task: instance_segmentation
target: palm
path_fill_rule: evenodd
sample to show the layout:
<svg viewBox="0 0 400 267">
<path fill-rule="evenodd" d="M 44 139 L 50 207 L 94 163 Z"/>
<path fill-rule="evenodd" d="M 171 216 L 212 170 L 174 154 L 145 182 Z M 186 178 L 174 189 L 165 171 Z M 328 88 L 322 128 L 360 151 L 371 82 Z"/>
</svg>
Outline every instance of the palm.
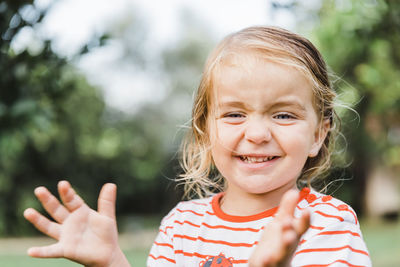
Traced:
<svg viewBox="0 0 400 267">
<path fill-rule="evenodd" d="M 59 241 L 58 243 L 64 248 L 64 253 L 63 257 L 78 261 L 79 259 L 86 258 L 89 263 L 99 259 L 99 256 L 109 255 L 112 253 L 113 245 L 117 242 L 115 232 L 115 225 L 114 221 L 107 217 L 103 216 L 88 208 L 89 207 L 85 205 L 74 211 L 64 222 Z"/>
<path fill-rule="evenodd" d="M 63 205 L 46 189 L 42 187 L 36 189 L 35 194 L 48 212 L 56 222 L 52 222 L 36 211 L 32 209 L 27 209 L 24 215 L 34 226 L 47 235 L 59 241 L 52 245 L 45 247 L 39 247 L 31 248 L 28 253 L 32 256 L 37 257 L 64 257 L 88 266 L 106 266 L 112 259 L 113 255 L 118 247 L 116 222 L 115 217 L 115 186 L 111 185 L 105 185 L 102 190 L 99 197 L 99 211 L 97 212 L 89 208 L 83 201 L 74 191 L 67 182 L 59 182 L 59 189 L 60 196 L 64 205 Z"/>
</svg>

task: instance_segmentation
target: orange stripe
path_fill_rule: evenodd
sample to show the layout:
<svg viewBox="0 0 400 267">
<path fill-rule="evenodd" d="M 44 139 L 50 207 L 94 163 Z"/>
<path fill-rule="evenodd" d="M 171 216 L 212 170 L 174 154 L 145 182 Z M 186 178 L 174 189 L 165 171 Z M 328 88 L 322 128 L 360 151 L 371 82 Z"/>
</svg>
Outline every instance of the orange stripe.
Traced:
<svg viewBox="0 0 400 267">
<path fill-rule="evenodd" d="M 261 229 L 249 228 L 244 228 L 230 227 L 222 225 L 210 225 L 206 223 L 203 222 L 201 225 L 203 225 L 208 228 L 213 229 L 224 229 L 234 231 L 243 231 L 258 232 L 260 231 L 265 228 L 263 226 Z M 181 225 L 186 224 L 192 225 L 191 226 L 199 228 L 201 226 L 186 220 L 184 221 L 180 221 L 176 220 L 173 222 Z M 167 230 L 174 228 L 171 226 L 167 226 L 164 230 L 162 229 L 158 230 L 161 232 L 165 234 L 167 234 Z"/>
<path fill-rule="evenodd" d="M 185 252 L 182 250 L 175 250 L 174 253 L 177 254 L 183 254 L 185 256 L 189 257 L 193 257 L 193 256 L 205 259 L 205 258 L 210 257 L 209 255 L 205 255 L 194 252 L 194 253 Z"/>
<path fill-rule="evenodd" d="M 344 220 L 342 217 L 329 214 L 319 211 L 315 211 L 315 213 L 319 214 L 325 217 L 335 218 L 341 221 L 345 221 Z"/>
<path fill-rule="evenodd" d="M 206 211 L 207 214 L 215 216 L 214 215 L 216 214 L 209 211 Z"/>
<path fill-rule="evenodd" d="M 337 260 L 331 263 L 327 264 L 323 264 L 319 265 L 315 264 L 309 265 L 304 265 L 301 267 L 324 267 L 329 266 L 335 263 L 342 263 L 346 264 L 350 267 L 364 267 L 360 265 L 354 265 L 344 260 L 338 259 L 340 260 Z"/>
<path fill-rule="evenodd" d="M 159 232 L 161 232 L 165 234 L 166 236 L 167 234 L 167 232 L 161 229 L 159 229 Z"/>
<path fill-rule="evenodd" d="M 210 225 L 204 222 L 200 224 L 203 225 L 208 228 L 213 229 L 223 229 L 235 231 L 245 231 L 258 232 L 264 228 L 259 229 L 249 228 L 244 228 L 230 227 L 222 225 Z M 173 222 L 181 225 L 186 224 L 192 225 L 191 226 L 199 228 L 201 226 L 186 220 L 184 221 L 180 221 L 176 220 Z"/>
<path fill-rule="evenodd" d="M 303 239 L 301 241 L 300 239 L 298 246 L 299 246 L 307 241 L 308 240 Z"/>
<path fill-rule="evenodd" d="M 176 214 L 174 212 L 172 213 L 167 217 L 163 220 L 163 221 L 167 220 Z"/>
<path fill-rule="evenodd" d="M 164 231 L 163 229 L 159 229 L 159 232 L 161 232 L 165 234 L 166 236 L 167 234 L 167 230 L 169 229 L 173 229 L 173 227 L 172 226 L 169 226 L 165 227 Z"/>
<path fill-rule="evenodd" d="M 345 246 L 332 248 L 323 248 L 305 249 L 301 250 L 295 253 L 295 255 L 302 254 L 300 253 L 318 252 L 329 252 L 342 250 L 347 248 L 354 252 L 362 254 L 369 256 L 370 255 L 366 252 L 362 250 L 355 249 L 348 245 Z"/>
<path fill-rule="evenodd" d="M 159 246 L 165 246 L 169 247 L 173 249 L 173 246 L 171 244 L 167 243 L 161 243 L 155 242 L 153 243 Z"/>
<path fill-rule="evenodd" d="M 187 240 L 195 241 L 199 240 L 205 243 L 209 243 L 220 244 L 229 246 L 234 247 L 252 247 L 257 244 L 259 243 L 256 240 L 255 242 L 251 244 L 247 243 L 233 243 L 221 240 L 214 240 L 206 239 L 202 237 L 193 237 L 184 235 L 180 235 L 176 234 L 175 236 L 174 234 L 174 238 L 189 239 Z"/>
<path fill-rule="evenodd" d="M 157 257 L 153 256 L 155 255 L 149 254 L 149 257 L 153 258 L 154 260 L 163 259 L 164 259 L 172 263 L 176 264 L 176 261 L 173 259 L 171 259 L 161 255 Z"/>
<path fill-rule="evenodd" d="M 175 254 L 183 254 L 184 256 L 191 257 L 197 257 L 205 259 L 211 257 L 216 256 L 214 255 L 205 255 L 194 252 L 194 253 L 189 252 L 185 252 L 182 250 L 175 250 Z M 243 264 L 248 263 L 248 260 L 236 260 L 232 259 L 231 262 L 235 264 Z"/>
<path fill-rule="evenodd" d="M 358 233 L 347 230 L 343 230 L 345 231 L 327 231 L 318 233 L 317 235 L 331 235 L 346 234 L 348 233 L 354 236 L 361 237 Z M 304 239 L 300 241 L 298 245 L 304 244 L 307 240 Z"/>
<path fill-rule="evenodd" d="M 329 235 L 346 234 L 348 233 L 354 236 L 360 237 L 360 234 L 359 234 L 355 232 L 353 232 L 349 230 L 344 230 L 342 231 L 327 231 L 318 233 L 318 235 Z"/>
<path fill-rule="evenodd" d="M 319 230 L 323 230 L 325 227 L 316 226 L 312 225 L 310 225 L 309 228 Z"/>
<path fill-rule="evenodd" d="M 310 207 L 314 207 L 318 205 L 328 205 L 333 207 L 339 211 L 346 211 L 350 212 L 353 216 L 355 220 L 356 224 L 358 224 L 357 216 L 356 215 L 353 211 L 348 208 L 344 210 L 341 209 L 331 203 L 327 202 L 325 203 L 316 203 L 309 206 Z"/>
<path fill-rule="evenodd" d="M 235 231 L 245 231 L 258 232 L 262 229 L 246 228 L 242 228 L 230 227 L 222 225 L 214 225 L 216 226 L 209 225 L 205 223 L 203 223 L 201 224 L 207 227 L 207 228 L 216 229 L 225 229 Z"/>
<path fill-rule="evenodd" d="M 248 228 L 231 227 L 223 225 L 210 225 L 204 222 L 200 224 L 203 225 L 208 228 L 213 229 L 224 229 L 234 231 L 248 231 L 257 233 L 257 232 L 261 231 L 264 227 L 263 227 L 260 229 L 251 228 L 247 227 Z M 182 225 L 186 223 L 194 227 L 200 227 L 200 225 L 196 224 L 193 223 L 189 221 L 185 221 L 181 222 L 176 220 L 176 221 L 173 222 Z"/>
<path fill-rule="evenodd" d="M 205 203 L 201 203 L 193 201 L 191 203 L 195 204 L 196 205 L 208 206 L 209 205 Z"/>
<path fill-rule="evenodd" d="M 173 222 L 181 225 L 186 224 L 192 225 L 191 226 L 199 228 L 201 226 L 199 225 L 198 225 L 186 220 L 181 222 L 181 221 L 176 220 Z"/>
<path fill-rule="evenodd" d="M 189 212 L 199 216 L 204 216 L 204 214 L 201 214 L 192 210 L 182 210 L 177 208 L 176 210 L 182 213 L 187 212 Z"/>
</svg>

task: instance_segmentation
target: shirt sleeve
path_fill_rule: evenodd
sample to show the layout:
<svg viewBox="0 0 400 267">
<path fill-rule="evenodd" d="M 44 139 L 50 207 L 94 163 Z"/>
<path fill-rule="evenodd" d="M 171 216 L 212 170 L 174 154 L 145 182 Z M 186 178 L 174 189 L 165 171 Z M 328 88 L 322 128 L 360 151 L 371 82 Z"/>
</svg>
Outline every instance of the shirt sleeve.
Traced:
<svg viewBox="0 0 400 267">
<path fill-rule="evenodd" d="M 160 266 L 160 267 L 176 266 L 175 254 L 173 244 L 173 233 L 174 229 L 172 224 L 175 212 L 173 209 L 167 216 L 163 219 L 159 228 L 159 232 L 153 244 L 148 257 L 147 262 L 147 267 L 155 267 Z"/>
<path fill-rule="evenodd" d="M 317 232 L 312 235 L 305 234 L 296 251 L 292 262 L 292 266 L 359 266 L 372 266 L 367 248 L 364 241 L 358 224 L 347 221 L 342 221 L 328 226 Z"/>
</svg>

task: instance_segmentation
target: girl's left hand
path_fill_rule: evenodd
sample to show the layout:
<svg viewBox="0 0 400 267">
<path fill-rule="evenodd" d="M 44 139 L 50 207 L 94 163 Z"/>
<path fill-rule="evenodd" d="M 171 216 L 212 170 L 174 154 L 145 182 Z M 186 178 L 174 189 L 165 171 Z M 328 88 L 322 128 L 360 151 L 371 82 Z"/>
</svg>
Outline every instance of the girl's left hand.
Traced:
<svg viewBox="0 0 400 267">
<path fill-rule="evenodd" d="M 286 192 L 282 198 L 277 214 L 273 221 L 266 226 L 258 245 L 249 260 L 249 267 L 268 267 L 277 266 L 281 267 L 285 266 L 289 266 L 294 253 L 298 245 L 300 238 L 308 228 L 310 224 L 310 213 L 306 210 L 303 212 L 300 218 L 295 218 L 294 213 L 298 200 L 299 195 L 296 191 L 292 190 Z"/>
</svg>

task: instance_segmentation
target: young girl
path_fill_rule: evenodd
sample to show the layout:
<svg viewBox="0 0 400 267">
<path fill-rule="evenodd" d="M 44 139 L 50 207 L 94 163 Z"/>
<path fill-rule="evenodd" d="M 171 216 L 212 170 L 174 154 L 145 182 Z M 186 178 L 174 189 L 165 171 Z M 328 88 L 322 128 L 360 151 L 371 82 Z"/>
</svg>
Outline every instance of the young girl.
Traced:
<svg viewBox="0 0 400 267">
<path fill-rule="evenodd" d="M 369 255 L 361 234 L 357 218 L 351 207 L 336 199 L 313 190 L 310 185 L 328 169 L 337 119 L 334 109 L 335 93 L 330 84 L 325 64 L 319 52 L 307 39 L 282 29 L 273 27 L 251 27 L 228 36 L 217 47 L 207 61 L 194 104 L 191 130 L 184 143 L 182 163 L 185 171 L 180 180 L 185 182 L 187 194 L 195 193 L 203 198 L 179 203 L 162 221 L 158 235 L 149 254 L 147 266 L 371 266 Z M 36 188 L 35 194 L 55 221 L 50 221 L 33 209 L 27 209 L 23 215 L 42 232 L 58 240 L 53 246 L 29 248 L 28 254 L 34 257 L 64 257 L 88 266 L 130 266 L 118 245 L 115 212 L 116 185 L 106 184 L 100 192 L 97 212 L 89 208 L 73 190 L 68 182 L 62 181 L 58 187 L 63 205 L 43 187 Z"/>
</svg>

